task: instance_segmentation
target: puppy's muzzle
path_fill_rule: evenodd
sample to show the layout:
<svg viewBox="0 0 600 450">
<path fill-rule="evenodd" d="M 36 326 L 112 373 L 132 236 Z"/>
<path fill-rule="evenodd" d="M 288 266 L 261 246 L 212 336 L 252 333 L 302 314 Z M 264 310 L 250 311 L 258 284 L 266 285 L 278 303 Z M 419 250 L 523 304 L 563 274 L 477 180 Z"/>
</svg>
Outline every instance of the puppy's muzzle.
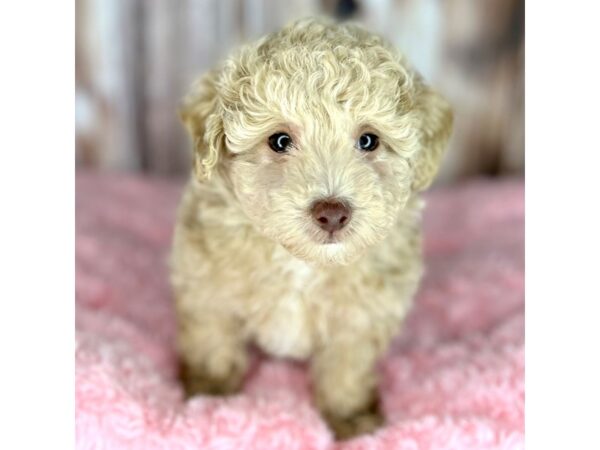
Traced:
<svg viewBox="0 0 600 450">
<path fill-rule="evenodd" d="M 331 234 L 342 229 L 350 222 L 352 213 L 351 209 L 343 203 L 336 199 L 325 199 L 314 203 L 311 209 L 311 214 L 316 224 L 322 229 Z"/>
</svg>

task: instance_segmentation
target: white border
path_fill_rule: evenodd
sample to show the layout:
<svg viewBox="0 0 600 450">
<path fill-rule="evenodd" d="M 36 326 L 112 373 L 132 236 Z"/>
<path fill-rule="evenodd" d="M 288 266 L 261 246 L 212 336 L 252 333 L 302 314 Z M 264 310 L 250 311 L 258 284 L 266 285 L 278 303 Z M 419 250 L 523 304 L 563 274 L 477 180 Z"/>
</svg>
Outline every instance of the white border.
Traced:
<svg viewBox="0 0 600 450">
<path fill-rule="evenodd" d="M 2 212 L 0 223 L 0 342 L 3 365 L 0 378 L 0 406 L 2 419 L 0 448 L 11 449 L 74 448 L 74 178 L 74 2 L 14 1 L 0 5 L 0 53 L 2 60 L 0 71 L 0 205 Z"/>
<path fill-rule="evenodd" d="M 600 449 L 600 270 L 600 110 L 600 72 L 599 68 L 600 16 L 595 2 L 535 2 L 531 0 L 526 2 L 526 312 L 526 444 L 528 449 Z"/>
</svg>

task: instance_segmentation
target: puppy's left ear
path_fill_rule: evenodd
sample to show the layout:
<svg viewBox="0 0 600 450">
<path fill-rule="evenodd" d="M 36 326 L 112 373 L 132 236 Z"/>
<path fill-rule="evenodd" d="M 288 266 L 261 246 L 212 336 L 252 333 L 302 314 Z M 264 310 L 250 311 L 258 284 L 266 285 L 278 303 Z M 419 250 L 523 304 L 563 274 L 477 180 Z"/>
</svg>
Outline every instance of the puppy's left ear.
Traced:
<svg viewBox="0 0 600 450">
<path fill-rule="evenodd" d="M 446 100 L 427 85 L 418 77 L 416 81 L 417 89 L 416 103 L 417 119 L 419 130 L 419 148 L 412 160 L 414 173 L 412 185 L 413 191 L 422 191 L 429 187 L 437 173 L 452 130 L 453 116 L 450 106 Z"/>
</svg>

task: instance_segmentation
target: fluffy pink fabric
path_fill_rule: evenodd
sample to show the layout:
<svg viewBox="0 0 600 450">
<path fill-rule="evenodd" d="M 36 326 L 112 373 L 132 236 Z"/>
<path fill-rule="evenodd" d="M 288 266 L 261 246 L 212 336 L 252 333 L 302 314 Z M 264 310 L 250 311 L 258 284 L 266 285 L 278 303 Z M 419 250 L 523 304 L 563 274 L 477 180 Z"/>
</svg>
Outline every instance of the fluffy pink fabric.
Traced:
<svg viewBox="0 0 600 450">
<path fill-rule="evenodd" d="M 167 279 L 166 260 L 180 183 L 115 176 L 81 174 L 77 177 L 76 306 L 76 432 L 78 448 L 137 449 L 421 449 L 515 449 L 524 447 L 524 254 L 524 210 L 523 187 L 521 181 L 473 182 L 455 188 L 430 192 L 425 216 L 427 273 L 413 310 L 403 330 L 380 366 L 380 388 L 387 425 L 375 434 L 337 444 L 311 403 L 306 367 L 285 361 L 266 360 L 256 356 L 242 393 L 228 398 L 197 397 L 185 403 L 175 375 L 174 318 Z"/>
</svg>

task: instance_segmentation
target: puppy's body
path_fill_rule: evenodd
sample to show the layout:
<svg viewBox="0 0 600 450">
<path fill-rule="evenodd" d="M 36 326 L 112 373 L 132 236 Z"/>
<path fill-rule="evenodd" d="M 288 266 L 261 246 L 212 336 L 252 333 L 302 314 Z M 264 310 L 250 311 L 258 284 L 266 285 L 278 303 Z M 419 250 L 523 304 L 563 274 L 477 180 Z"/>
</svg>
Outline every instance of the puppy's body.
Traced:
<svg viewBox="0 0 600 450">
<path fill-rule="evenodd" d="M 270 355 L 310 360 L 316 404 L 340 436 L 372 429 L 377 422 L 374 365 L 403 320 L 421 275 L 419 192 L 431 181 L 450 128 L 450 115 L 446 104 L 405 67 L 404 61 L 379 39 L 351 26 L 339 26 L 303 20 L 256 44 L 245 47 L 220 70 L 201 78 L 188 99 L 182 115 L 196 143 L 196 178 L 190 179 L 181 204 L 174 238 L 172 273 L 180 324 L 179 345 L 183 360 L 184 378 L 188 391 L 227 393 L 238 388 L 246 369 L 246 345 L 253 341 Z M 314 205 L 324 201 L 341 203 L 351 219 L 339 229 L 326 228 L 314 212 Z M 293 144 L 277 153 L 268 147 L 266 138 L 283 129 Z M 353 143 L 368 132 L 382 141 L 377 151 L 361 152 Z"/>
</svg>

